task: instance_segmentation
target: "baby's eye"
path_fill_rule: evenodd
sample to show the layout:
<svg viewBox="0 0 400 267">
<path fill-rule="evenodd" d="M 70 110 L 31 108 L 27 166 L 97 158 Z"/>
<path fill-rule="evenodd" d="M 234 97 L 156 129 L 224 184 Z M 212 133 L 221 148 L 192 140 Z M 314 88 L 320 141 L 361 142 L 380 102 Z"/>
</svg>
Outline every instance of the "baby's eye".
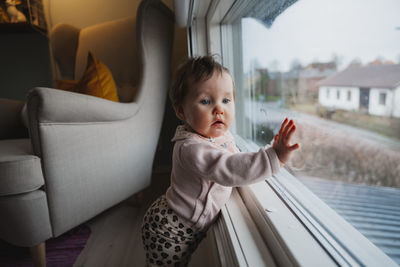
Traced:
<svg viewBox="0 0 400 267">
<path fill-rule="evenodd" d="M 223 103 L 226 104 L 230 102 L 231 100 L 227 98 L 223 100 Z"/>
<path fill-rule="evenodd" d="M 202 99 L 200 102 L 201 104 L 206 105 L 210 104 L 210 100 L 206 99 Z"/>
</svg>

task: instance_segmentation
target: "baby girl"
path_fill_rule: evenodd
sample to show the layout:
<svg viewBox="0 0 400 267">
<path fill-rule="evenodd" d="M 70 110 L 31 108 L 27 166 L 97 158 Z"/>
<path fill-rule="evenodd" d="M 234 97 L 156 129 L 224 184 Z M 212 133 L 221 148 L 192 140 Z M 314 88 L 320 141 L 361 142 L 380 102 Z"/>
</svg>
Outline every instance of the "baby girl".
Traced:
<svg viewBox="0 0 400 267">
<path fill-rule="evenodd" d="M 235 86 L 229 71 L 210 56 L 189 59 L 179 67 L 176 77 L 170 91 L 170 98 L 177 116 L 184 124 L 178 127 L 172 141 L 174 141 L 173 162 L 171 177 L 171 184 L 166 193 L 157 199 L 147 211 L 143 219 L 142 230 L 142 238 L 146 254 L 147 266 L 187 266 L 191 255 L 205 236 L 207 230 L 217 218 L 223 205 L 228 201 L 233 187 L 242 186 L 261 181 L 274 174 L 287 162 L 291 153 L 298 148 L 298 144 L 290 145 L 290 140 L 296 128 L 292 120 L 285 119 L 278 133 L 274 138 L 273 145 L 261 148 L 258 152 L 245 153 L 239 151 L 235 145 L 234 139 L 229 130 L 235 115 Z"/>
</svg>

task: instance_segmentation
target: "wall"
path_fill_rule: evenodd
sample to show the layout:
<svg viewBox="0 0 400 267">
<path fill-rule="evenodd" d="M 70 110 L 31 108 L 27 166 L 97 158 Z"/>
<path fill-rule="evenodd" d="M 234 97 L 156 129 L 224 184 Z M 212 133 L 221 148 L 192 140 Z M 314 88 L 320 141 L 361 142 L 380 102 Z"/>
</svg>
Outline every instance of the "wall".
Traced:
<svg viewBox="0 0 400 267">
<path fill-rule="evenodd" d="M 135 15 L 140 1 L 136 0 L 84 0 L 86 1 L 78 0 L 43 0 L 44 7 L 49 29 L 58 23 L 67 23 L 79 28 L 81 28 L 103 22 L 119 18 Z"/>
<path fill-rule="evenodd" d="M 67 23 L 79 28 L 85 27 L 107 21 L 130 16 L 135 16 L 141 0 L 88 0 L 84 1 L 80 0 L 43 0 L 44 7 L 49 29 L 58 23 Z M 175 67 L 187 56 L 188 52 L 187 48 L 186 29 L 175 27 L 174 50 L 172 61 L 172 66 Z M 161 0 L 172 10 L 173 10 L 173 0 Z"/>
<path fill-rule="evenodd" d="M 47 38 L 43 35 L 37 32 L 19 32 L 17 33 L 0 33 L 0 59 L 1 57 L 0 74 L 1 79 L 0 86 L 0 98 L 5 98 L 25 101 L 30 88 L 38 86 L 45 87 L 51 86 L 52 82 L 51 68 L 50 64 L 48 44 Z"/>
<path fill-rule="evenodd" d="M 400 105 L 394 103 L 400 103 L 400 84 L 397 88 L 393 89 L 394 94 L 393 103 L 394 108 L 393 112 L 393 116 L 397 118 L 400 118 Z"/>
<path fill-rule="evenodd" d="M 347 110 L 359 110 L 359 89 L 355 87 L 335 87 L 323 86 L 319 88 L 319 94 L 318 96 L 319 102 L 322 106 L 331 107 Z M 351 93 L 351 97 L 350 102 L 347 98 L 347 94 L 349 90 Z M 340 93 L 339 99 L 337 99 L 337 94 L 338 90 Z M 329 98 L 327 95 L 327 90 L 329 90 Z"/>
<path fill-rule="evenodd" d="M 393 101 L 393 92 L 389 89 L 370 88 L 369 107 L 369 114 L 380 116 L 390 116 L 392 115 L 393 105 L 392 107 Z M 379 102 L 380 98 L 380 93 L 385 93 L 386 95 L 386 101 L 385 105 L 380 104 Z"/>
</svg>

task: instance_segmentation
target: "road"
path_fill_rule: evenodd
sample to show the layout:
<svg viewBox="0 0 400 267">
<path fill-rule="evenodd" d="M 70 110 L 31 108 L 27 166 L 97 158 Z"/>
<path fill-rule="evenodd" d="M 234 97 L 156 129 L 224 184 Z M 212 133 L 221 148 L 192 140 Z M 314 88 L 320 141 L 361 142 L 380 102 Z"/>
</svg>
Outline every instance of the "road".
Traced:
<svg viewBox="0 0 400 267">
<path fill-rule="evenodd" d="M 351 136 L 361 141 L 361 139 L 366 141 L 379 143 L 380 146 L 384 145 L 393 150 L 400 151 L 400 141 L 386 137 L 370 131 L 348 125 L 343 124 L 308 114 L 290 110 L 279 108 L 277 103 L 253 102 L 248 101 L 245 105 L 246 115 L 251 119 L 253 123 L 260 124 L 265 124 L 273 126 L 274 131 L 286 117 L 293 119 L 298 124 L 304 123 L 313 125 L 315 127 L 321 127 L 325 130 L 331 131 L 333 135 L 336 131 L 337 132 Z"/>
</svg>

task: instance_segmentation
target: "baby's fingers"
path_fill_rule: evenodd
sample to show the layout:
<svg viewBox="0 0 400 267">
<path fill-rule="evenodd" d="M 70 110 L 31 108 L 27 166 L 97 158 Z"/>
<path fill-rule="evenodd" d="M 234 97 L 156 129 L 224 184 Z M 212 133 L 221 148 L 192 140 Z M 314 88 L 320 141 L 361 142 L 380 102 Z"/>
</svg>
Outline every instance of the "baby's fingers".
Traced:
<svg viewBox="0 0 400 267">
<path fill-rule="evenodd" d="M 296 126 L 293 124 L 291 128 L 290 128 L 288 133 L 287 134 L 286 139 L 289 144 L 290 140 L 296 129 Z"/>
<path fill-rule="evenodd" d="M 286 119 L 284 120 L 279 131 L 279 135 L 281 135 L 283 133 L 288 121 L 288 118 L 284 118 Z"/>
<path fill-rule="evenodd" d="M 286 125 L 283 132 L 283 135 L 285 138 L 288 134 L 293 125 L 294 125 L 293 120 L 290 120 Z"/>
</svg>

